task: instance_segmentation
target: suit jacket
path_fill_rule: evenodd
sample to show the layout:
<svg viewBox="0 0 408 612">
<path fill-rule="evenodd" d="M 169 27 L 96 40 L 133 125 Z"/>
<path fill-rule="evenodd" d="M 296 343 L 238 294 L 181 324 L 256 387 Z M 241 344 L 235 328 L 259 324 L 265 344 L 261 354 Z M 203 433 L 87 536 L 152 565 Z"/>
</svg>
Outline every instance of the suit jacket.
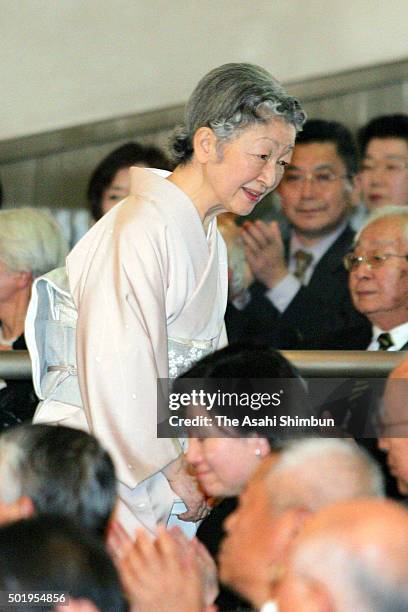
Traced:
<svg viewBox="0 0 408 612">
<path fill-rule="evenodd" d="M 238 311 L 230 303 L 226 317 L 227 329 L 230 341 L 245 340 L 266 343 L 282 349 L 360 349 L 362 342 L 368 344 L 371 332 L 371 326 L 366 318 L 355 310 L 348 289 L 348 274 L 343 265 L 343 257 L 350 250 L 354 234 L 348 226 L 321 259 L 315 269 L 308 285 L 301 288 L 283 313 L 280 313 L 265 295 L 267 289 L 262 283 L 256 282 L 251 286 L 251 301 L 243 311 Z"/>
</svg>

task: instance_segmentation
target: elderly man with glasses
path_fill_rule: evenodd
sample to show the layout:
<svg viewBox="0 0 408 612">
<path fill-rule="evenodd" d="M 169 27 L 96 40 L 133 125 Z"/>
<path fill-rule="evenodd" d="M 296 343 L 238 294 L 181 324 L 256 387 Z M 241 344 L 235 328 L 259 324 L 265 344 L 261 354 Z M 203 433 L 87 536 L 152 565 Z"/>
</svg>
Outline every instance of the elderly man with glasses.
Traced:
<svg viewBox="0 0 408 612">
<path fill-rule="evenodd" d="M 371 215 L 356 237 L 354 250 L 345 257 L 344 262 L 349 274 L 349 288 L 355 308 L 367 318 L 372 326 L 372 334 L 370 344 L 361 347 L 370 350 L 387 350 L 394 351 L 408 349 L 408 209 L 404 206 L 388 206 L 379 209 Z"/>
<path fill-rule="evenodd" d="M 245 222 L 242 237 L 247 261 L 256 280 L 245 295 L 233 296 L 227 314 L 227 327 L 230 340 L 255 339 L 286 349 L 359 349 L 354 340 L 356 331 L 365 330 L 369 334 L 367 321 L 353 308 L 347 286 L 347 274 L 342 263 L 343 256 L 351 249 L 354 234 L 347 223 L 352 206 L 353 178 L 357 170 L 356 148 L 350 132 L 342 125 L 333 121 L 309 120 L 298 135 L 293 155 L 278 189 L 283 211 L 291 227 L 287 244 L 282 239 L 277 223 L 267 224 L 261 221 Z"/>
<path fill-rule="evenodd" d="M 349 288 L 354 305 L 359 312 L 365 316 L 371 327 L 371 334 L 363 332 L 355 335 L 355 341 L 361 344 L 356 348 L 374 351 L 399 351 L 408 349 L 408 208 L 404 206 L 385 206 L 372 213 L 356 237 L 353 250 L 344 257 L 344 265 L 349 274 Z M 355 436 L 369 438 L 378 434 L 373 418 L 377 410 L 378 402 L 383 391 L 384 381 L 380 379 L 362 380 L 347 380 L 336 393 L 336 399 L 332 397 L 325 401 L 325 409 L 336 420 L 336 424 Z M 394 493 L 391 487 L 389 493 Z"/>
</svg>

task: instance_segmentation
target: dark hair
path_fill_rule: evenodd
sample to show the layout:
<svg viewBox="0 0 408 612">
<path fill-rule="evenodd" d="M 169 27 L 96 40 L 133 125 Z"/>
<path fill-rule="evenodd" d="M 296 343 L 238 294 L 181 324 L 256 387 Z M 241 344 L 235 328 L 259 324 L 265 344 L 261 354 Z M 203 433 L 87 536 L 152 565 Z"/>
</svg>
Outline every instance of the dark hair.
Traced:
<svg viewBox="0 0 408 612">
<path fill-rule="evenodd" d="M 325 142 L 335 144 L 337 152 L 344 164 L 349 178 L 353 177 L 356 173 L 358 169 L 358 155 L 356 143 L 350 130 L 340 123 L 336 121 L 330 121 L 319 119 L 313 119 L 306 122 L 301 133 L 299 133 L 296 140 L 296 144 L 307 144 L 316 142 L 325 143 Z"/>
<path fill-rule="evenodd" d="M 4 501 L 13 501 L 25 494 L 31 499 L 37 513 L 67 516 L 100 536 L 104 534 L 116 500 L 116 482 L 114 466 L 109 455 L 92 435 L 73 428 L 40 424 L 26 424 L 16 427 L 2 434 L 0 438 L 0 459 L 3 481 L 0 485 L 0 498 Z"/>
<path fill-rule="evenodd" d="M 390 115 L 384 115 L 373 118 L 366 124 L 359 129 L 358 134 L 358 141 L 361 157 L 365 155 L 367 147 L 370 141 L 375 138 L 383 139 L 390 138 L 396 138 L 405 140 L 408 144 L 408 114 L 392 114 Z"/>
<path fill-rule="evenodd" d="M 100 612 L 124 612 L 126 608 L 117 572 L 112 561 L 101 543 L 87 532 L 65 518 L 46 515 L 25 520 L 19 521 L 0 528 L 0 591 L 19 593 L 25 592 L 34 593 L 42 592 L 51 593 L 63 593 L 75 599 L 86 599 L 94 603 Z M 43 612 L 56 609 L 54 604 L 32 606 L 28 603 L 17 608 L 29 612 Z"/>
<path fill-rule="evenodd" d="M 148 167 L 163 169 L 170 169 L 170 163 L 162 151 L 154 146 L 145 146 L 135 142 L 128 142 L 109 153 L 98 165 L 93 172 L 88 185 L 87 194 L 88 201 L 90 202 L 92 215 L 95 220 L 99 220 L 102 216 L 101 203 L 104 191 L 110 186 L 117 172 L 124 168 L 139 164 L 144 164 Z"/>
<path fill-rule="evenodd" d="M 193 140 L 195 132 L 201 127 L 210 127 L 220 141 L 227 141 L 238 135 L 244 129 L 251 125 L 263 123 L 279 116 L 295 127 L 296 131 L 301 130 L 306 116 L 298 100 L 288 95 L 280 84 L 268 71 L 257 65 L 246 63 L 228 63 L 213 69 L 200 80 L 187 102 L 184 118 L 184 124 L 176 129 L 171 142 L 173 157 L 177 163 L 185 164 L 191 160 L 193 153 Z"/>
<path fill-rule="evenodd" d="M 207 356 L 198 362 L 174 381 L 173 390 L 176 393 L 188 392 L 189 387 L 195 388 L 200 378 L 200 388 L 213 392 L 219 388 L 221 382 L 223 392 L 232 393 L 240 393 L 254 390 L 250 379 L 261 379 L 266 382 L 273 383 L 279 379 L 279 389 L 283 388 L 285 392 L 285 414 L 303 417 L 309 417 L 313 414 L 304 382 L 295 368 L 281 353 L 267 346 L 237 343 L 230 345 Z M 282 441 L 292 438 L 304 437 L 309 434 L 314 434 L 314 429 L 295 427 L 291 428 L 281 427 L 271 428 L 264 425 L 244 426 L 240 425 L 236 428 L 228 428 L 230 437 L 246 437 L 256 434 L 267 438 L 271 448 L 281 448 Z M 259 410 L 255 416 L 263 416 L 267 413 Z M 217 405 L 213 406 L 212 415 L 217 413 Z M 226 414 L 224 405 L 219 413 Z M 235 406 L 230 414 L 234 415 Z M 272 390 L 269 383 L 268 391 Z M 231 379 L 230 385 L 226 379 Z M 191 410 L 187 406 L 187 413 Z"/>
<path fill-rule="evenodd" d="M 3 199 L 3 188 L 2 183 L 0 178 L 0 208 L 2 207 Z"/>
</svg>

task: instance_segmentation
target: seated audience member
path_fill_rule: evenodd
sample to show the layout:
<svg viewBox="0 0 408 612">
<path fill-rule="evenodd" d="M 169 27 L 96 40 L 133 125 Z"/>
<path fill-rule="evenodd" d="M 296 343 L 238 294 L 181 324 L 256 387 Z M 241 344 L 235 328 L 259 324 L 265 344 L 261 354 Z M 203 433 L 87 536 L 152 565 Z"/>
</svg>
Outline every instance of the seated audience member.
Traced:
<svg viewBox="0 0 408 612">
<path fill-rule="evenodd" d="M 338 612 L 405 612 L 408 608 L 408 510 L 397 503 L 385 500 L 361 499 L 334 504 L 316 513 L 306 525 L 295 542 L 287 569 L 280 587 L 278 600 L 280 612 L 324 612 L 331 610 Z"/>
<path fill-rule="evenodd" d="M 359 130 L 358 137 L 361 155 L 361 167 L 359 175 L 363 200 L 367 210 L 371 212 L 379 207 L 390 205 L 408 206 L 408 114 L 395 114 L 375 117 Z"/>
<path fill-rule="evenodd" d="M 204 492 L 210 497 L 225 499 L 214 508 L 208 518 L 204 520 L 199 528 L 197 536 L 207 547 L 212 555 L 216 557 L 219 545 L 224 533 L 222 527 L 223 520 L 236 506 L 235 496 L 239 494 L 264 457 L 269 454 L 275 461 L 282 440 L 291 435 L 296 436 L 296 430 L 290 431 L 277 427 L 276 432 L 269 428 L 268 432 L 260 425 L 244 427 L 231 424 L 223 426 L 207 428 L 193 427 L 189 430 L 189 444 L 186 456 Z M 235 391 L 235 380 L 256 379 L 269 380 L 271 387 L 276 388 L 275 381 L 279 382 L 279 389 L 289 380 L 293 381 L 293 387 L 286 386 L 287 392 L 285 407 L 289 414 L 298 414 L 304 416 L 309 413 L 308 400 L 303 384 L 291 364 L 279 353 L 269 348 L 256 347 L 241 345 L 230 345 L 208 356 L 201 360 L 175 381 L 172 390 L 173 394 L 191 392 L 191 387 L 196 388 L 198 383 L 202 380 L 202 389 L 208 391 L 222 380 L 224 391 Z M 247 604 L 223 588 L 216 602 L 219 610 L 232 610 Z M 213 406 L 210 414 L 213 420 L 218 415 L 225 414 L 222 406 Z M 186 410 L 187 417 L 194 417 L 201 407 L 188 406 Z M 140 562 L 143 556 L 143 550 L 132 551 L 132 556 L 137 559 L 132 564 Z M 135 594 L 136 601 L 144 594 L 139 592 Z M 228 384 L 227 379 L 231 379 L 231 388 Z"/>
<path fill-rule="evenodd" d="M 290 430 L 283 428 L 269 428 L 268 433 L 261 425 L 245 427 L 237 426 L 213 427 L 211 433 L 202 432 L 201 437 L 197 437 L 200 433 L 198 428 L 189 430 L 189 443 L 186 457 L 196 476 L 201 487 L 209 497 L 224 499 L 201 524 L 197 532 L 198 539 L 205 544 L 215 559 L 224 534 L 222 524 L 225 518 L 236 506 L 236 498 L 260 463 L 261 459 L 270 453 L 276 458 L 283 440 L 291 436 L 308 435 L 303 431 Z M 210 389 L 212 380 L 218 384 L 220 380 L 227 386 L 227 379 L 231 379 L 231 387 L 226 390 L 235 392 L 234 380 L 262 379 L 270 382 L 271 388 L 275 388 L 275 380 L 285 384 L 289 379 L 294 381 L 293 387 L 288 387 L 285 402 L 285 410 L 287 414 L 302 416 L 311 416 L 307 395 L 302 383 L 292 365 L 278 352 L 270 348 L 257 347 L 237 344 L 228 346 L 204 358 L 176 380 L 173 388 L 175 392 L 182 392 L 188 389 L 189 379 L 195 383 L 200 378 L 203 382 L 203 388 Z M 227 610 L 242 604 L 224 588 L 221 592 L 216 602 L 220 610 Z M 191 417 L 195 415 L 195 408 L 189 407 L 186 414 Z M 213 420 L 218 412 L 218 408 L 214 406 L 211 413 Z M 219 413 L 223 414 L 224 407 L 220 406 Z"/>
<path fill-rule="evenodd" d="M 134 142 L 129 142 L 115 149 L 100 162 L 93 172 L 90 179 L 87 192 L 87 197 L 90 204 L 92 216 L 96 222 L 116 204 L 128 196 L 130 191 L 130 167 L 135 166 L 156 168 L 166 170 L 170 169 L 170 163 L 162 152 L 156 146 L 147 146 Z"/>
<path fill-rule="evenodd" d="M 116 498 L 116 482 L 113 464 L 108 454 L 94 437 L 84 432 L 66 427 L 25 424 L 11 429 L 0 436 L 0 522 L 6 522 L 37 514 L 49 514 L 68 517 L 100 536 L 104 535 Z"/>
<path fill-rule="evenodd" d="M 403 350 L 408 347 L 408 209 L 404 207 L 384 207 L 372 214 L 357 235 L 353 250 L 345 259 L 345 265 L 349 272 L 349 288 L 355 308 L 368 319 L 371 326 L 371 334 L 359 333 L 359 348 L 370 350 Z"/>
<path fill-rule="evenodd" d="M 286 170 L 278 189 L 283 211 L 291 226 L 289 241 L 284 244 L 276 223 L 266 224 L 261 221 L 244 224 L 242 236 L 247 260 L 256 281 L 250 288 L 250 292 L 233 301 L 236 308 L 230 305 L 226 320 L 230 340 L 246 338 L 259 339 L 278 348 L 295 349 L 354 348 L 352 330 L 367 326 L 366 320 L 353 308 L 347 288 L 347 275 L 342 266 L 342 259 L 349 250 L 353 240 L 353 233 L 348 224 L 354 175 L 357 169 L 357 154 L 351 133 L 342 125 L 334 121 L 309 120 L 298 135 L 291 161 Z M 343 332 L 350 343 L 346 346 L 339 332 Z M 337 345 L 333 346 L 333 333 L 338 339 Z"/>
<path fill-rule="evenodd" d="M 113 564 L 101 543 L 87 532 L 62 517 L 44 515 L 0 527 L 0 587 L 3 605 L 8 595 L 13 594 L 18 605 L 9 604 L 15 609 L 27 612 L 55 611 L 62 612 L 124 612 L 126 607 L 118 576 Z M 34 605 L 22 598 L 35 594 L 44 594 L 46 600 Z M 47 603 L 47 594 L 48 599 L 54 595 L 55 604 Z M 56 602 L 64 594 L 65 601 Z"/>
<path fill-rule="evenodd" d="M 54 268 L 63 264 L 67 251 L 67 246 L 55 221 L 47 213 L 31 208 L 0 210 L 0 350 L 25 349 L 24 325 L 34 279 Z M 16 381 L 1 381 L 0 400 L 0 430 L 32 417 L 37 401 L 30 381 Z"/>
<path fill-rule="evenodd" d="M 380 470 L 368 454 L 350 440 L 334 439 L 312 439 L 289 443 L 281 452 L 277 461 L 265 460 L 240 496 L 238 509 L 224 523 L 227 534 L 222 544 L 219 558 L 220 578 L 258 608 L 275 597 L 277 584 L 281 577 L 293 539 L 307 518 L 318 509 L 336 501 L 363 497 L 383 495 L 383 483 Z"/>
<path fill-rule="evenodd" d="M 390 375 L 386 385 L 383 405 L 380 417 L 378 447 L 386 453 L 387 461 L 390 472 L 396 479 L 399 492 L 406 498 L 408 495 L 408 414 L 407 410 L 408 404 L 408 361 L 406 359 L 396 367 Z"/>
</svg>

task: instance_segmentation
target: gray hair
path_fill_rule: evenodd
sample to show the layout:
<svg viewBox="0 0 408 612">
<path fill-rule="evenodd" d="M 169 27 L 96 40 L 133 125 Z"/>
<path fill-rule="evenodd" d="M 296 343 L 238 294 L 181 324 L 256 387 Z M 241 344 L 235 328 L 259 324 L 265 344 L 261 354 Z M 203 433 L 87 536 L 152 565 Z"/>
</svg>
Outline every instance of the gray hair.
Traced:
<svg viewBox="0 0 408 612">
<path fill-rule="evenodd" d="M 358 446 L 355 442 L 339 438 L 333 438 L 321 439 L 312 438 L 290 442 L 285 447 L 269 475 L 271 494 L 281 509 L 302 505 L 309 510 L 314 511 L 336 501 L 365 497 L 382 497 L 384 493 L 384 480 L 380 469 L 378 465 L 365 450 Z M 277 487 L 276 478 L 283 481 L 284 485 Z M 288 471 L 294 473 L 294 479 L 288 477 Z"/>
<path fill-rule="evenodd" d="M 18 272 L 32 272 L 34 277 L 38 277 L 63 264 L 68 250 L 68 246 L 57 223 L 49 214 L 44 211 L 28 207 L 14 209 L 0 210 L 0 259 L 7 267 L 9 271 Z"/>
<path fill-rule="evenodd" d="M 230 140 L 251 124 L 264 123 L 275 116 L 281 117 L 300 131 L 306 119 L 306 115 L 297 100 L 287 94 L 279 82 L 272 77 L 269 72 L 259 66 L 247 63 L 229 63 L 216 68 L 211 71 L 201 79 L 189 99 L 185 112 L 184 125 L 177 128 L 171 144 L 173 155 L 177 163 L 187 163 L 193 156 L 193 136 L 200 127 L 206 126 L 212 129 L 220 141 Z"/>
<path fill-rule="evenodd" d="M 37 424 L 24 424 L 4 432 L 0 437 L 0 501 L 10 505 L 24 495 L 30 498 L 37 513 L 43 513 L 67 516 L 93 531 L 101 534 L 105 530 L 116 499 L 116 483 L 114 467 L 110 457 L 94 437 L 82 431 L 66 427 Z"/>
<path fill-rule="evenodd" d="M 354 243 L 358 242 L 361 236 L 361 234 L 368 226 L 377 221 L 381 219 L 388 218 L 398 217 L 403 219 L 403 233 L 405 240 L 408 240 L 408 206 L 386 205 L 388 206 L 379 207 L 369 214 L 367 218 L 355 236 Z"/>
<path fill-rule="evenodd" d="M 297 572 L 307 579 L 314 578 L 327 587 L 338 610 L 358 610 L 363 612 L 405 612 L 408 608 L 408 576 L 403 562 L 399 568 L 390 555 L 390 547 L 378 546 L 375 555 L 365 553 L 361 543 L 353 538 L 353 534 L 347 537 L 347 523 L 343 522 L 343 531 L 339 531 L 339 526 L 333 525 L 332 529 L 315 535 L 293 552 L 293 564 Z M 402 550 L 406 545 L 405 538 L 398 541 L 398 545 Z M 398 554 L 394 545 L 393 550 Z M 401 538 L 400 534 L 394 538 Z M 375 540 L 372 545 L 376 545 Z"/>
</svg>

